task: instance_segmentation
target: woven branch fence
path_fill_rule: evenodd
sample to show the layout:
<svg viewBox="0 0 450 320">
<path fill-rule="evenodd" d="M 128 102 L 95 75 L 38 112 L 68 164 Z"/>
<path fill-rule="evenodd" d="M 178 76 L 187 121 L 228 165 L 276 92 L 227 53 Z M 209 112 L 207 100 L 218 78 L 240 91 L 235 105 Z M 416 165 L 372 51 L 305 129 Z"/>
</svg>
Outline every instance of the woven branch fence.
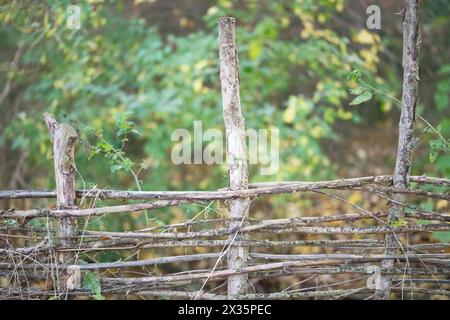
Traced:
<svg viewBox="0 0 450 320">
<path fill-rule="evenodd" d="M 406 0 L 403 26 L 405 38 L 403 104 L 399 127 L 399 144 L 394 175 L 375 176 L 315 182 L 293 181 L 248 184 L 244 124 L 239 98 L 238 62 L 233 18 L 221 18 L 219 22 L 220 61 L 224 119 L 226 131 L 229 181 L 228 188 L 212 191 L 163 191 L 75 190 L 76 167 L 73 156 L 78 134 L 68 124 L 59 124 L 51 114 L 45 114 L 44 119 L 52 136 L 56 185 L 56 190 L 0 190 L 0 199 L 17 199 L 56 198 L 56 207 L 27 210 L 8 209 L 0 211 L 0 252 L 0 299 L 35 299 L 87 297 L 97 293 L 81 285 L 88 272 L 99 274 L 101 294 L 114 299 L 132 295 L 161 298 L 210 299 L 337 299 L 447 298 L 450 294 L 450 243 L 431 242 L 429 235 L 436 231 L 450 231 L 450 214 L 421 209 L 408 203 L 409 199 L 425 198 L 449 202 L 450 179 L 409 175 L 415 141 L 414 135 L 415 107 L 418 97 L 418 1 Z M 141 212 L 182 205 L 212 202 L 222 202 L 228 213 L 221 218 L 181 221 L 175 224 L 125 232 L 94 231 L 84 228 L 86 219 L 126 212 Z M 261 220 L 252 218 L 250 203 L 259 197 L 306 193 L 340 201 L 355 211 L 350 213 Z M 104 263 L 79 263 L 82 253 L 121 251 L 138 252 L 153 249 L 157 257 Z M 373 194 L 387 209 L 380 211 L 372 211 L 350 202 L 338 194 L 348 191 Z M 295 279 L 297 283 L 276 292 L 265 292 L 261 281 L 277 281 L 285 277 Z M 97 199 L 143 201 L 138 203 L 94 207 Z M 30 227 L 27 222 L 39 218 L 47 221 L 46 227 Z M 172 248 L 185 248 L 186 255 L 163 256 Z M 77 199 L 93 199 L 94 206 L 77 207 Z M 315 279 L 333 280 L 313 285 Z M 205 253 L 195 253 L 201 247 Z M 20 223 L 6 223 L 13 219 Z"/>
</svg>

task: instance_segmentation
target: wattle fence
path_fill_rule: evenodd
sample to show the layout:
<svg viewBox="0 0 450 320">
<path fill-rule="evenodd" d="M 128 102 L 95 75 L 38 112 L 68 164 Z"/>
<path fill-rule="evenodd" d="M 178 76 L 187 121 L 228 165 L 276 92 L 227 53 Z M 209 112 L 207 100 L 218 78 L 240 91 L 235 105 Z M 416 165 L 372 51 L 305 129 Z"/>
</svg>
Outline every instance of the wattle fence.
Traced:
<svg viewBox="0 0 450 320">
<path fill-rule="evenodd" d="M 163 191 L 75 190 L 76 170 L 74 152 L 78 136 L 75 130 L 66 124 L 57 122 L 51 114 L 43 115 L 53 140 L 56 190 L 0 190 L 0 199 L 56 198 L 56 207 L 28 210 L 0 209 L 0 270 L 0 299 L 61 299 L 88 296 L 94 297 L 121 298 L 131 295 L 160 298 L 172 297 L 190 299 L 334 299 L 445 298 L 449 296 L 450 243 L 431 241 L 414 235 L 450 230 L 450 215 L 421 209 L 409 204 L 407 200 L 422 197 L 434 200 L 449 201 L 450 180 L 423 176 L 410 176 L 414 138 L 415 107 L 418 97 L 418 45 L 416 41 L 418 30 L 418 1 L 406 1 L 404 26 L 405 48 L 404 62 L 405 74 L 398 154 L 394 175 L 375 176 L 314 182 L 295 181 L 248 184 L 248 177 L 244 134 L 245 128 L 239 100 L 238 62 L 233 18 L 221 18 L 219 22 L 220 61 L 224 116 L 229 164 L 229 184 L 227 188 L 213 191 Z M 222 218 L 181 221 L 175 224 L 152 227 L 131 232 L 88 231 L 80 220 L 126 212 L 149 211 L 168 207 L 211 201 L 223 202 L 229 213 Z M 249 202 L 260 197 L 295 193 L 311 193 L 343 202 L 354 209 L 353 213 L 261 220 L 252 218 Z M 84 253 L 106 251 L 140 252 L 153 249 L 157 257 L 149 259 L 99 263 L 79 263 L 79 257 Z M 339 196 L 339 192 L 348 190 L 372 194 L 387 205 L 384 211 L 370 211 Z M 298 283 L 277 292 L 265 292 L 263 286 L 254 286 L 260 280 L 276 281 L 280 277 L 294 277 Z M 99 207 L 77 207 L 77 199 L 143 200 L 143 202 Z M 48 222 L 45 227 L 31 227 L 26 224 L 35 218 L 45 218 Z M 330 276 L 332 283 L 310 286 L 311 281 L 320 276 Z M 186 248 L 186 255 L 163 256 L 172 248 Z M 148 268 L 161 265 L 166 272 L 151 272 Z M 316 253 L 295 254 L 313 247 Z M 441 193 L 434 192 L 427 186 L 440 186 Z M 94 280 L 89 287 L 81 285 L 94 276 Z M 190 269 L 189 265 L 199 265 L 201 261 L 202 269 Z M 197 248 L 205 248 L 203 253 L 194 253 Z M 183 271 L 169 272 L 181 266 Z"/>
</svg>

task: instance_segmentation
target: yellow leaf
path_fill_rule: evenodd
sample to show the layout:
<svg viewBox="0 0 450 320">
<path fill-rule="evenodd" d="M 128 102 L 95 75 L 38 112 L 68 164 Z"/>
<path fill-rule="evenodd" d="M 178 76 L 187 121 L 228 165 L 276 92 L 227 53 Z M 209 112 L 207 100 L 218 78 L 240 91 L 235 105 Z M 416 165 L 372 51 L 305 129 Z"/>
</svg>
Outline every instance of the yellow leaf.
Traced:
<svg viewBox="0 0 450 320">
<path fill-rule="evenodd" d="M 260 55 L 262 50 L 261 46 L 261 42 L 258 40 L 252 40 L 249 45 L 249 57 L 253 60 L 257 59 Z"/>
<path fill-rule="evenodd" d="M 369 50 L 364 49 L 359 52 L 361 57 L 364 59 L 365 65 L 368 69 L 373 70 L 375 70 L 375 67 L 378 62 L 379 62 L 379 57 L 378 59 L 376 48 L 372 47 L 372 48 L 373 49 Z"/>
<path fill-rule="evenodd" d="M 213 15 L 217 13 L 218 12 L 218 8 L 215 6 L 211 7 L 207 10 L 207 15 Z"/>
<path fill-rule="evenodd" d="M 208 65 L 208 61 L 206 60 L 200 60 L 200 61 L 196 63 L 194 67 L 196 71 L 199 71 L 206 67 Z"/>
<path fill-rule="evenodd" d="M 186 64 L 184 64 L 181 66 L 181 70 L 184 74 L 185 73 L 189 72 L 190 68 L 190 66 Z"/>
<path fill-rule="evenodd" d="M 318 125 L 312 128 L 310 132 L 312 137 L 317 139 L 322 137 L 324 133 L 324 128 Z"/>
<path fill-rule="evenodd" d="M 353 204 L 357 204 L 358 203 L 362 200 L 361 193 L 359 192 L 354 192 L 348 197 L 348 201 Z"/>
<path fill-rule="evenodd" d="M 187 18 L 183 17 L 184 18 L 181 18 L 179 23 L 182 28 L 183 26 L 183 28 L 188 26 L 189 24 L 189 20 Z"/>
<path fill-rule="evenodd" d="M 60 79 L 56 80 L 54 83 L 54 87 L 58 89 L 62 88 L 64 85 L 64 81 Z"/>
<path fill-rule="evenodd" d="M 294 121 L 296 115 L 296 111 L 294 106 L 290 105 L 285 111 L 283 115 L 283 119 L 285 123 L 290 124 Z"/>
<path fill-rule="evenodd" d="M 436 209 L 443 209 L 447 207 L 448 205 L 448 201 L 444 200 L 440 200 L 438 201 L 437 201 L 436 205 Z"/>
<path fill-rule="evenodd" d="M 193 88 L 195 93 L 197 93 L 201 92 L 202 88 L 203 88 L 203 84 L 201 79 L 198 79 L 193 82 Z"/>
<path fill-rule="evenodd" d="M 366 45 L 374 44 L 376 41 L 376 39 L 374 35 L 370 32 L 365 29 L 361 29 L 359 33 L 358 34 L 354 36 L 354 41 L 363 44 L 368 44 Z"/>
</svg>

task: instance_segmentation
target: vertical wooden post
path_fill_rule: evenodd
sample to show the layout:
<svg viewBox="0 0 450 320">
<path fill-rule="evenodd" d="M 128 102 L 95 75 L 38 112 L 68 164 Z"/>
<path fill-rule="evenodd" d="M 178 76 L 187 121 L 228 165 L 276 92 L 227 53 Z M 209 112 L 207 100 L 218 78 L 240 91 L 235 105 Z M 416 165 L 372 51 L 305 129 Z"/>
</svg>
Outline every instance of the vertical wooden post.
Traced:
<svg viewBox="0 0 450 320">
<path fill-rule="evenodd" d="M 69 208 L 74 208 L 76 204 L 75 171 L 74 152 L 78 135 L 75 129 L 65 123 L 59 124 L 51 114 L 45 113 L 43 116 L 51 135 L 53 143 L 53 153 L 56 185 L 57 205 L 58 209 Z M 67 246 L 73 243 L 72 239 L 63 237 L 69 237 L 74 235 L 76 230 L 76 220 L 72 217 L 64 217 L 59 219 L 57 230 L 58 237 L 62 237 L 59 243 L 63 246 Z M 59 284 L 60 290 L 70 289 L 71 286 L 68 274 L 63 274 L 61 281 Z M 60 253 L 58 258 L 60 263 L 69 263 L 73 256 L 71 253 Z"/>
<path fill-rule="evenodd" d="M 223 113 L 226 135 L 227 157 L 229 180 L 229 190 L 247 189 L 248 175 L 245 134 L 245 125 L 241 110 L 239 91 L 239 76 L 237 50 L 235 36 L 235 19 L 231 17 L 221 17 L 219 21 L 220 70 L 220 75 L 222 94 Z M 230 223 L 230 229 L 238 229 L 244 222 L 248 214 L 250 199 L 233 199 L 228 202 L 229 216 L 237 220 Z M 230 269 L 238 270 L 247 265 L 248 248 L 244 247 L 231 247 L 228 253 L 228 265 Z M 246 293 L 248 279 L 247 275 L 233 275 L 228 278 L 228 296 Z M 248 237 L 242 234 L 232 235 L 233 240 L 244 240 Z"/>
<path fill-rule="evenodd" d="M 414 135 L 416 105 L 417 105 L 419 94 L 419 49 L 420 45 L 419 24 L 419 4 L 420 0 L 406 0 L 403 15 L 403 67 L 404 71 L 402 101 L 402 106 L 399 124 L 399 136 L 396 163 L 393 180 L 394 187 L 399 188 L 408 188 L 410 170 L 412 163 L 413 153 L 416 142 Z M 388 213 L 388 222 L 390 224 L 400 218 L 404 215 L 404 207 L 398 203 L 405 203 L 405 194 L 394 194 L 392 197 L 395 202 L 391 202 Z M 380 288 L 376 290 L 376 299 L 389 299 L 391 290 L 392 276 L 382 275 L 380 280 Z M 389 255 L 393 255 L 397 253 L 398 240 L 395 234 L 387 234 L 385 238 L 385 254 Z M 394 264 L 394 259 L 386 259 L 381 262 L 382 268 L 392 268 Z"/>
</svg>

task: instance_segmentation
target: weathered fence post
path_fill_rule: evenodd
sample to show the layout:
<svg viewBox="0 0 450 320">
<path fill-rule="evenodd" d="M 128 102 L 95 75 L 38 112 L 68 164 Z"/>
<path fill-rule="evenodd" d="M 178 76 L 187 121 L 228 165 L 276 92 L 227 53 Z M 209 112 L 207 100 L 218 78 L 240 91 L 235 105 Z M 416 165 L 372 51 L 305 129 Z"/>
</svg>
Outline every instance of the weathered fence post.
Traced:
<svg viewBox="0 0 450 320">
<path fill-rule="evenodd" d="M 76 142 L 78 138 L 76 130 L 66 123 L 59 124 L 51 114 L 45 113 L 43 116 L 51 135 L 53 143 L 53 153 L 55 173 L 56 187 L 57 205 L 58 209 L 70 208 L 74 208 L 76 204 L 75 171 L 74 151 Z M 76 229 L 76 219 L 73 217 L 63 217 L 59 219 L 57 230 L 57 236 L 61 238 L 60 243 L 63 247 L 72 244 L 73 240 L 67 237 L 74 236 Z M 62 277 L 59 287 L 63 290 L 73 288 L 73 283 L 69 280 L 69 276 L 66 272 Z M 69 263 L 73 255 L 69 253 L 60 253 L 58 258 L 60 263 Z"/>
<path fill-rule="evenodd" d="M 420 44 L 419 27 L 419 4 L 420 0 L 406 0 L 403 15 L 403 68 L 404 72 L 401 114 L 399 124 L 399 136 L 395 169 L 393 179 L 393 186 L 396 188 L 407 188 L 409 183 L 410 167 L 411 169 L 413 153 L 416 142 L 414 135 L 415 115 L 419 92 L 419 48 Z M 400 218 L 404 215 L 404 208 L 401 204 L 405 203 L 405 194 L 395 193 L 392 197 L 388 213 L 388 220 L 389 224 Z M 376 292 L 376 298 L 381 299 L 389 299 L 391 290 L 392 276 L 385 275 L 381 276 L 380 287 Z M 386 235 L 385 240 L 385 254 L 389 255 L 393 255 L 397 253 L 398 239 L 396 235 L 391 233 Z M 394 259 L 386 259 L 381 262 L 382 268 L 392 268 L 394 264 Z"/>
<path fill-rule="evenodd" d="M 247 189 L 248 175 L 246 151 L 244 118 L 241 111 L 239 91 L 239 76 L 237 50 L 235 36 L 235 19 L 231 17 L 221 17 L 219 21 L 220 70 L 220 75 L 222 94 L 223 114 L 226 133 L 227 157 L 229 180 L 229 190 Z M 239 199 L 231 199 L 228 203 L 230 217 L 238 220 L 230 222 L 230 229 L 236 229 L 243 225 L 248 213 L 250 199 Z M 228 254 L 228 265 L 230 269 L 239 270 L 247 264 L 248 248 L 244 247 L 231 247 Z M 233 275 L 228 278 L 228 297 L 235 295 L 246 293 L 248 276 L 244 274 L 240 275 Z M 240 234 L 231 235 L 231 240 L 246 240 L 247 236 Z"/>
</svg>

